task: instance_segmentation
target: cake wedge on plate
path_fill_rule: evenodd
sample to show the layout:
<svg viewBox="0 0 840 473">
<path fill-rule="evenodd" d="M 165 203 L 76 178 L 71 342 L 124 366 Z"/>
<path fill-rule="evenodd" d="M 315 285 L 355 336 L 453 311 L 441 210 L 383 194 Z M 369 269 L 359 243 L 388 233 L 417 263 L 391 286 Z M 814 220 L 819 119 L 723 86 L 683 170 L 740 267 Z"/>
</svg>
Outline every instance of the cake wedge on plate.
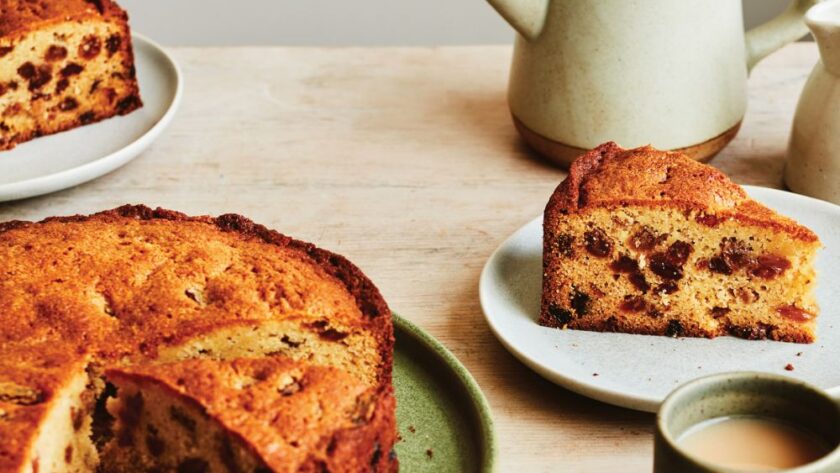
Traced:
<svg viewBox="0 0 840 473">
<path fill-rule="evenodd" d="M 722 172 L 680 154 L 647 147 L 627 150 L 608 142 L 579 157 L 549 201 L 544 214 L 543 291 L 539 324 L 550 327 L 672 336 L 711 337 L 727 334 L 749 339 L 767 339 L 803 343 L 814 342 L 817 307 L 813 292 L 816 281 L 814 259 L 821 242 L 812 231 L 751 199 L 742 188 L 730 181 Z"/>
</svg>

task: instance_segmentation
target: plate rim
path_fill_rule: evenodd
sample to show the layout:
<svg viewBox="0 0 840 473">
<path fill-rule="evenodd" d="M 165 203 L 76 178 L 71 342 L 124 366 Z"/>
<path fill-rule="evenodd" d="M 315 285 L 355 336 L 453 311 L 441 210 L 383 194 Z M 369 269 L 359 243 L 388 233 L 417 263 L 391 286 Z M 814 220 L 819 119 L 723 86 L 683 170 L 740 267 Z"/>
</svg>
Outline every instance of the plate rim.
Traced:
<svg viewBox="0 0 840 473">
<path fill-rule="evenodd" d="M 472 402 L 475 412 L 480 433 L 480 446 L 482 450 L 480 471 L 484 473 L 491 473 L 495 471 L 498 448 L 491 408 L 485 396 L 478 383 L 469 371 L 451 351 L 429 333 L 416 324 L 394 312 L 392 318 L 396 337 L 398 330 L 402 334 L 409 337 L 450 371 L 460 383 L 460 389 L 464 391 Z M 395 352 L 398 346 L 395 341 Z"/>
<path fill-rule="evenodd" d="M 138 42 L 149 48 L 164 61 L 175 81 L 175 91 L 165 112 L 145 133 L 116 151 L 80 165 L 52 173 L 0 185 L 0 202 L 19 200 L 44 195 L 73 187 L 100 177 L 122 167 L 145 151 L 171 123 L 181 104 L 184 85 L 183 74 L 178 64 L 160 44 L 139 33 L 132 32 L 132 41 L 136 50 Z"/>
<path fill-rule="evenodd" d="M 551 382 L 576 393 L 604 403 L 639 411 L 655 413 L 664 400 L 653 396 L 639 396 L 586 383 L 554 369 L 547 364 L 531 358 L 511 344 L 496 325 L 488 309 L 489 297 L 484 293 L 490 291 L 489 282 L 492 263 L 495 262 L 500 252 L 504 249 L 528 227 L 543 220 L 543 215 L 539 215 L 519 227 L 499 244 L 486 261 L 481 272 L 479 282 L 479 301 L 485 320 L 493 334 L 505 349 L 530 369 Z M 777 194 L 780 198 L 788 199 L 793 198 L 809 205 L 823 208 L 827 212 L 840 212 L 840 205 L 781 189 L 751 185 L 740 185 L 752 199 L 759 193 Z M 840 395 L 840 386 L 822 389 L 830 395 L 836 396 Z"/>
</svg>

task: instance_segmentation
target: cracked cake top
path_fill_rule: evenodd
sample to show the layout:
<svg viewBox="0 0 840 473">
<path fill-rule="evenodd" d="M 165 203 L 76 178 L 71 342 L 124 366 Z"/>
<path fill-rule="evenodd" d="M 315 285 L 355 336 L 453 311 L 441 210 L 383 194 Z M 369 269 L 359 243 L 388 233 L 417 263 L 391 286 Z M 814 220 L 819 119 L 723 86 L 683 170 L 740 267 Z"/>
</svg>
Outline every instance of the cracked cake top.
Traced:
<svg viewBox="0 0 840 473">
<path fill-rule="evenodd" d="M 788 233 L 793 237 L 806 242 L 816 241 L 817 237 L 811 230 L 786 217 L 779 215 L 750 198 L 743 189 L 714 167 L 697 162 L 678 152 L 661 151 L 649 146 L 632 149 L 624 149 L 612 142 L 601 145 L 573 161 L 568 177 L 556 189 L 546 208 L 547 220 L 558 218 L 564 214 L 584 212 L 592 208 L 618 206 L 630 204 L 653 206 L 664 205 L 680 207 L 687 212 L 694 212 L 701 223 L 714 226 L 722 219 L 733 218 L 747 224 L 761 226 Z"/>
</svg>

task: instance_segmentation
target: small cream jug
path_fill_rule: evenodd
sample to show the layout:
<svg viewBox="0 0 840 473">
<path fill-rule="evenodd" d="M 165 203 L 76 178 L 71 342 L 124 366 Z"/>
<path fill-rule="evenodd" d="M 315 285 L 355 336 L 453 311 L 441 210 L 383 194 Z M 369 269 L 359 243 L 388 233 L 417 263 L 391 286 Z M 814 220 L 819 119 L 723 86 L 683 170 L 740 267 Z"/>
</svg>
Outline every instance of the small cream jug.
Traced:
<svg viewBox="0 0 840 473">
<path fill-rule="evenodd" d="M 811 8 L 806 15 L 806 22 L 818 44 L 821 58 L 814 68 L 802 92 L 796 111 L 790 138 L 784 175 L 787 186 L 793 191 L 840 204 L 840 1 L 833 0 Z"/>
<path fill-rule="evenodd" d="M 740 0 L 487 0 L 518 31 L 510 75 L 508 100 L 515 124 L 526 141 L 539 152 L 565 166 L 578 154 L 603 142 L 615 141 L 626 148 L 649 144 L 661 149 L 680 149 L 696 159 L 709 160 L 735 136 L 746 109 L 746 84 L 748 71 L 764 56 L 808 33 L 801 16 L 816 0 L 795 0 L 775 19 L 744 33 Z"/>
</svg>

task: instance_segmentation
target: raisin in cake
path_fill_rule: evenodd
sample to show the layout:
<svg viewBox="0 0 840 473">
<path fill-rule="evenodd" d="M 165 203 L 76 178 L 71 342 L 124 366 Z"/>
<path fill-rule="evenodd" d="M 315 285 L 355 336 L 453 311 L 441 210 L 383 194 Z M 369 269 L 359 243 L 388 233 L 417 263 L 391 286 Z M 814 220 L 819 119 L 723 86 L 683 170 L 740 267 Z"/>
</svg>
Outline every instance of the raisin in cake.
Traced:
<svg viewBox="0 0 840 473">
<path fill-rule="evenodd" d="M 544 273 L 540 324 L 551 327 L 673 336 L 713 337 L 728 334 L 750 339 L 768 339 L 804 343 L 813 342 L 817 307 L 813 293 L 815 283 L 814 258 L 820 243 L 812 231 L 750 199 L 742 189 L 717 170 L 694 161 L 679 153 L 658 151 L 650 147 L 625 150 L 609 142 L 576 159 L 566 180 L 556 189 L 546 208 L 544 219 Z"/>
<path fill-rule="evenodd" d="M 113 0 L 0 0 L 0 150 L 12 148 L 17 144 L 40 136 L 59 132 L 114 116 L 128 113 L 142 106 L 137 82 L 127 14 Z"/>
<path fill-rule="evenodd" d="M 354 265 L 342 257 L 271 231 L 240 216 L 188 217 L 180 213 L 137 206 L 128 206 L 94 215 L 0 224 L 0 326 L 0 472 L 44 472 L 125 471 L 119 459 L 133 450 L 147 466 L 157 438 L 180 442 L 167 448 L 166 461 L 181 459 L 176 472 L 206 463 L 218 469 L 218 452 L 230 448 L 243 453 L 232 460 L 266 467 L 257 471 L 316 471 L 319 466 L 349 465 L 359 472 L 395 472 L 398 465 L 392 451 L 396 433 L 392 378 L 393 334 L 390 311 L 374 285 Z M 188 418 L 214 432 L 213 438 L 185 436 L 179 415 L 149 411 L 150 404 L 131 403 L 139 394 L 154 399 L 153 405 L 192 406 Z M 149 420 L 158 432 L 137 434 L 135 443 L 121 444 L 118 435 L 130 415 Z M 287 374 L 298 381 L 294 394 L 259 383 L 285 379 Z M 295 408 L 274 414 L 286 422 L 279 430 L 267 406 Z M 319 420 L 301 414 L 306 409 L 315 409 L 327 416 Z M 364 416 L 349 411 L 349 405 L 364 407 Z M 183 372 L 190 372 L 189 383 L 177 382 Z M 289 440 L 281 449 L 277 434 Z M 168 471 L 169 464 L 148 467 Z"/>
<path fill-rule="evenodd" d="M 393 410 L 393 398 L 377 396 L 375 389 L 342 370 L 274 357 L 225 361 L 200 359 L 157 365 L 139 365 L 106 371 L 106 378 L 117 386 L 118 397 L 111 400 L 108 409 L 116 419 L 113 438 L 103 452 L 105 472 L 145 472 L 155 468 L 165 471 L 179 471 L 189 465 L 189 470 L 213 473 L 270 471 L 288 473 L 305 471 L 358 472 L 378 463 L 382 455 L 381 446 L 394 444 L 394 432 L 388 428 L 387 413 Z M 370 426 L 360 430 L 359 425 Z"/>
</svg>

